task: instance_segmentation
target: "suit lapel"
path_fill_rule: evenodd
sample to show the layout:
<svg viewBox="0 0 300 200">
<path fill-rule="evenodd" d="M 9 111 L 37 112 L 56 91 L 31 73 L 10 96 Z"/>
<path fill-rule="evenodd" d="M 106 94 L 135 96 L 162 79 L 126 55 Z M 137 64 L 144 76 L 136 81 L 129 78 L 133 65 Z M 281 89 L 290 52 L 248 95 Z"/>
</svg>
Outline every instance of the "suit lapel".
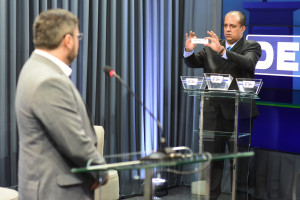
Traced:
<svg viewBox="0 0 300 200">
<path fill-rule="evenodd" d="M 233 51 L 234 52 L 238 49 L 243 46 L 245 38 L 243 36 L 233 47 L 230 51 Z"/>
</svg>

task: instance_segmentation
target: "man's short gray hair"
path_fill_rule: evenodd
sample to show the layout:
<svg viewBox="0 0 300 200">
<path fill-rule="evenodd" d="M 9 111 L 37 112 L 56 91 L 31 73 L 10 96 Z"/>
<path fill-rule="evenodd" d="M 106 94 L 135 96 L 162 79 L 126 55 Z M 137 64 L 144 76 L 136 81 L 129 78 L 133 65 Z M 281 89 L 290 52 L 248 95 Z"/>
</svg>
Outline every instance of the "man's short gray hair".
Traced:
<svg viewBox="0 0 300 200">
<path fill-rule="evenodd" d="M 61 9 L 51 9 L 43 12 L 36 18 L 33 27 L 33 41 L 36 48 L 41 48 L 51 50 L 57 48 L 66 34 L 73 34 L 75 30 L 78 25 L 78 18 L 74 14 L 69 11 Z"/>
</svg>

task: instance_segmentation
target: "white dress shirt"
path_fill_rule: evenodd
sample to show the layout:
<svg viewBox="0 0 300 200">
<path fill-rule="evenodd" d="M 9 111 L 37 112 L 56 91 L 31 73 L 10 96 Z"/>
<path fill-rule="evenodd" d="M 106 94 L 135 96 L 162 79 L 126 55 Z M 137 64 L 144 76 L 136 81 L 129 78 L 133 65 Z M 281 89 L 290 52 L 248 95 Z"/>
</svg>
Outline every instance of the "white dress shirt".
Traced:
<svg viewBox="0 0 300 200">
<path fill-rule="evenodd" d="M 65 75 L 69 77 L 71 75 L 72 71 L 71 67 L 66 64 L 62 61 L 56 57 L 42 50 L 36 49 L 35 48 L 34 53 L 35 53 L 42 56 L 47 58 L 53 62 L 63 71 Z"/>
</svg>

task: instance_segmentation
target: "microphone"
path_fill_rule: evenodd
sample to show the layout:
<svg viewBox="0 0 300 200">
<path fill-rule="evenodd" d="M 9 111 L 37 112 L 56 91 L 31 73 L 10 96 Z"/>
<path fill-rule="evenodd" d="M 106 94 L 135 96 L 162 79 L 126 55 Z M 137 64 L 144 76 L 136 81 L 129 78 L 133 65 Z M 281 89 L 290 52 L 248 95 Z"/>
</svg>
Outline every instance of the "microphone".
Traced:
<svg viewBox="0 0 300 200">
<path fill-rule="evenodd" d="M 127 88 L 127 89 L 136 100 L 143 106 L 144 110 L 146 110 L 150 115 L 156 122 L 161 132 L 163 133 L 163 129 L 160 122 L 154 115 L 142 102 L 135 94 L 131 89 L 120 77 L 110 66 L 105 66 L 104 69 L 103 69 L 105 73 L 111 77 L 113 76 L 118 79 L 123 86 Z"/>
<path fill-rule="evenodd" d="M 113 76 L 118 76 L 118 78 L 120 78 L 113 69 L 112 70 L 110 66 L 105 66 L 104 69 L 103 69 L 106 74 L 112 77 Z"/>
<path fill-rule="evenodd" d="M 153 120 L 154 119 L 155 120 L 162 134 L 160 141 L 161 145 L 161 147 L 157 152 L 153 152 L 153 153 L 141 159 L 144 160 L 160 160 L 178 158 L 178 157 L 182 158 L 182 154 L 178 154 L 174 153 L 174 149 L 172 148 L 166 148 L 166 141 L 163 129 L 160 122 L 154 115 L 143 103 L 135 94 L 132 90 L 120 77 L 110 66 L 105 66 L 104 69 L 103 69 L 106 74 L 111 77 L 113 76 L 118 79 L 118 80 L 123 86 L 127 88 L 127 89 L 134 98 L 138 101 L 141 106 L 142 104 L 143 109 L 149 113 Z"/>
</svg>

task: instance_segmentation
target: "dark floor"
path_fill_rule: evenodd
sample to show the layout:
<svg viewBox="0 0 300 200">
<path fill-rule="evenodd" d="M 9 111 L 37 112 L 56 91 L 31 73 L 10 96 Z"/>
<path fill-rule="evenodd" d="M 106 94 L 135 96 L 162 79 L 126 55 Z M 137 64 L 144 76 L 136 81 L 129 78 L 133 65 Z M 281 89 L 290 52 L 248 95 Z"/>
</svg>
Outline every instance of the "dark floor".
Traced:
<svg viewBox="0 0 300 200">
<path fill-rule="evenodd" d="M 168 194 L 164 196 L 158 197 L 154 197 L 153 199 L 172 200 L 187 200 L 191 199 L 192 200 L 196 200 L 200 199 L 201 200 L 205 198 L 198 198 L 198 196 L 196 195 L 191 194 L 191 189 L 190 187 L 180 186 L 181 187 L 176 187 L 168 189 Z M 219 200 L 231 200 L 231 196 L 226 194 L 222 194 L 218 199 Z M 125 198 L 128 200 L 143 200 L 143 197 L 141 196 L 137 196 L 135 197 Z"/>
</svg>

